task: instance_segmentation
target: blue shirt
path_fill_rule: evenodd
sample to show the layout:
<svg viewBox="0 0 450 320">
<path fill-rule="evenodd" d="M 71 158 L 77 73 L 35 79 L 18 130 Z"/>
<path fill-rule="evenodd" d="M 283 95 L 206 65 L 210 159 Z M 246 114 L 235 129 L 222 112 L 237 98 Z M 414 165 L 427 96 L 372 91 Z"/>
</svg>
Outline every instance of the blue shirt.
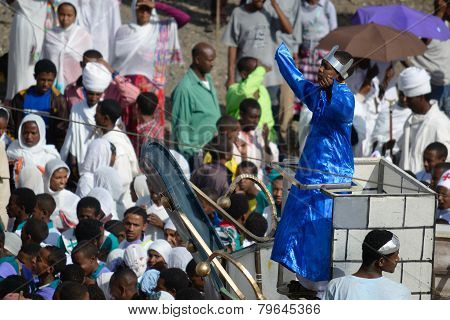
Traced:
<svg viewBox="0 0 450 320">
<path fill-rule="evenodd" d="M 23 107 L 26 115 L 29 112 L 37 112 L 41 115 L 49 115 L 51 108 L 51 97 L 52 89 L 47 90 L 44 94 L 37 94 L 35 85 L 27 90 L 24 96 L 24 100 Z M 43 116 L 44 121 L 48 126 L 48 118 Z"/>
</svg>

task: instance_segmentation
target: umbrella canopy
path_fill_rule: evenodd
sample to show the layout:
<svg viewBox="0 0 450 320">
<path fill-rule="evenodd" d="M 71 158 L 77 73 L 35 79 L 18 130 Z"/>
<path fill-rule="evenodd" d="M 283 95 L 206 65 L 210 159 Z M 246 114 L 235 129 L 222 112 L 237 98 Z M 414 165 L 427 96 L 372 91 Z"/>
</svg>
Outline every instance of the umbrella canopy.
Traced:
<svg viewBox="0 0 450 320">
<path fill-rule="evenodd" d="M 402 32 L 389 27 L 382 26 L 374 23 L 363 25 L 359 25 L 340 27 L 331 32 L 320 41 L 317 47 L 320 49 L 331 50 L 334 45 L 339 45 L 339 50 L 347 51 L 355 57 L 364 58 L 380 61 L 390 61 L 402 59 L 408 56 L 413 56 L 423 54 L 426 49 L 425 44 L 415 36 L 407 32 Z"/>
<path fill-rule="evenodd" d="M 442 40 L 450 39 L 450 30 L 441 18 L 416 10 L 404 5 L 386 5 L 384 6 L 366 6 L 358 9 L 351 20 L 352 24 L 359 24 L 376 23 L 381 25 L 388 26 L 401 31 L 407 31 L 419 37 Z"/>
</svg>

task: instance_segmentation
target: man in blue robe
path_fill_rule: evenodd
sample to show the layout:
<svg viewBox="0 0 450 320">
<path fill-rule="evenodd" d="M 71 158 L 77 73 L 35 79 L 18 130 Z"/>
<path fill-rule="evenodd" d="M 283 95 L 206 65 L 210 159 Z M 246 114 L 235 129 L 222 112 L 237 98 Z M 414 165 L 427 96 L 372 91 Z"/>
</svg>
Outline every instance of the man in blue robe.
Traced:
<svg viewBox="0 0 450 320">
<path fill-rule="evenodd" d="M 297 68 L 287 47 L 282 43 L 276 53 L 275 57 L 281 73 L 295 94 L 313 113 L 309 133 L 295 177 L 301 184 L 333 184 L 350 183 L 354 172 L 353 156 L 351 142 L 351 130 L 355 103 L 353 94 L 344 82 L 348 75 L 348 71 L 353 62 L 352 56 L 344 51 L 338 51 L 336 45 L 323 60 L 318 73 L 318 84 L 314 84 L 306 80 Z M 292 185 L 276 234 L 271 258 L 297 274 L 301 284 L 309 289 L 316 291 L 326 290 L 326 283 L 330 280 L 331 262 L 332 220 L 332 199 L 323 194 L 320 190 L 302 190 Z"/>
</svg>

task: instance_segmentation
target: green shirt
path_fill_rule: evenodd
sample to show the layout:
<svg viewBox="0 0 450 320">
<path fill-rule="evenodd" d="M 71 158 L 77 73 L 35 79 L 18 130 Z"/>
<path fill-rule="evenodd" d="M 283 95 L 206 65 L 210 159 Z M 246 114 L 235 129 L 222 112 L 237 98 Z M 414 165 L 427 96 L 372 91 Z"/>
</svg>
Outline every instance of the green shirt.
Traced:
<svg viewBox="0 0 450 320">
<path fill-rule="evenodd" d="M 238 83 L 232 84 L 229 88 L 226 95 L 226 113 L 238 119 L 239 119 L 239 106 L 242 101 L 247 98 L 253 98 L 258 97 L 258 101 L 261 107 L 261 117 L 257 127 L 262 128 L 266 122 L 271 132 L 275 123 L 272 112 L 270 96 L 266 88 L 263 84 L 266 72 L 265 67 L 259 66 L 251 72 L 245 80 L 242 80 Z"/>
<path fill-rule="evenodd" d="M 221 115 L 216 91 L 210 74 L 205 75 L 205 79 L 209 84 L 209 89 L 204 85 L 191 68 L 187 72 L 175 89 L 172 94 L 172 119 L 171 121 L 173 133 L 173 137 L 176 142 L 180 143 L 176 149 L 188 158 L 200 151 L 203 146 L 212 139 L 217 130 L 216 123 Z"/>
</svg>

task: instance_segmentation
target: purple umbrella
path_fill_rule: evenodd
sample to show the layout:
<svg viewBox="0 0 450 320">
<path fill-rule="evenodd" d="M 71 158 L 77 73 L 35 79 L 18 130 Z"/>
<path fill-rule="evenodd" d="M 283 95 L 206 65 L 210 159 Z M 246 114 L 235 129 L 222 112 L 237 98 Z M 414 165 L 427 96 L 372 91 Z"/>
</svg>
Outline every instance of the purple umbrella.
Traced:
<svg viewBox="0 0 450 320">
<path fill-rule="evenodd" d="M 375 23 L 390 27 L 402 31 L 407 31 L 419 37 L 442 40 L 450 39 L 450 31 L 442 19 L 408 7 L 404 5 L 386 5 L 384 6 L 366 6 L 357 10 L 351 20 L 352 24 L 360 24 Z"/>
</svg>

